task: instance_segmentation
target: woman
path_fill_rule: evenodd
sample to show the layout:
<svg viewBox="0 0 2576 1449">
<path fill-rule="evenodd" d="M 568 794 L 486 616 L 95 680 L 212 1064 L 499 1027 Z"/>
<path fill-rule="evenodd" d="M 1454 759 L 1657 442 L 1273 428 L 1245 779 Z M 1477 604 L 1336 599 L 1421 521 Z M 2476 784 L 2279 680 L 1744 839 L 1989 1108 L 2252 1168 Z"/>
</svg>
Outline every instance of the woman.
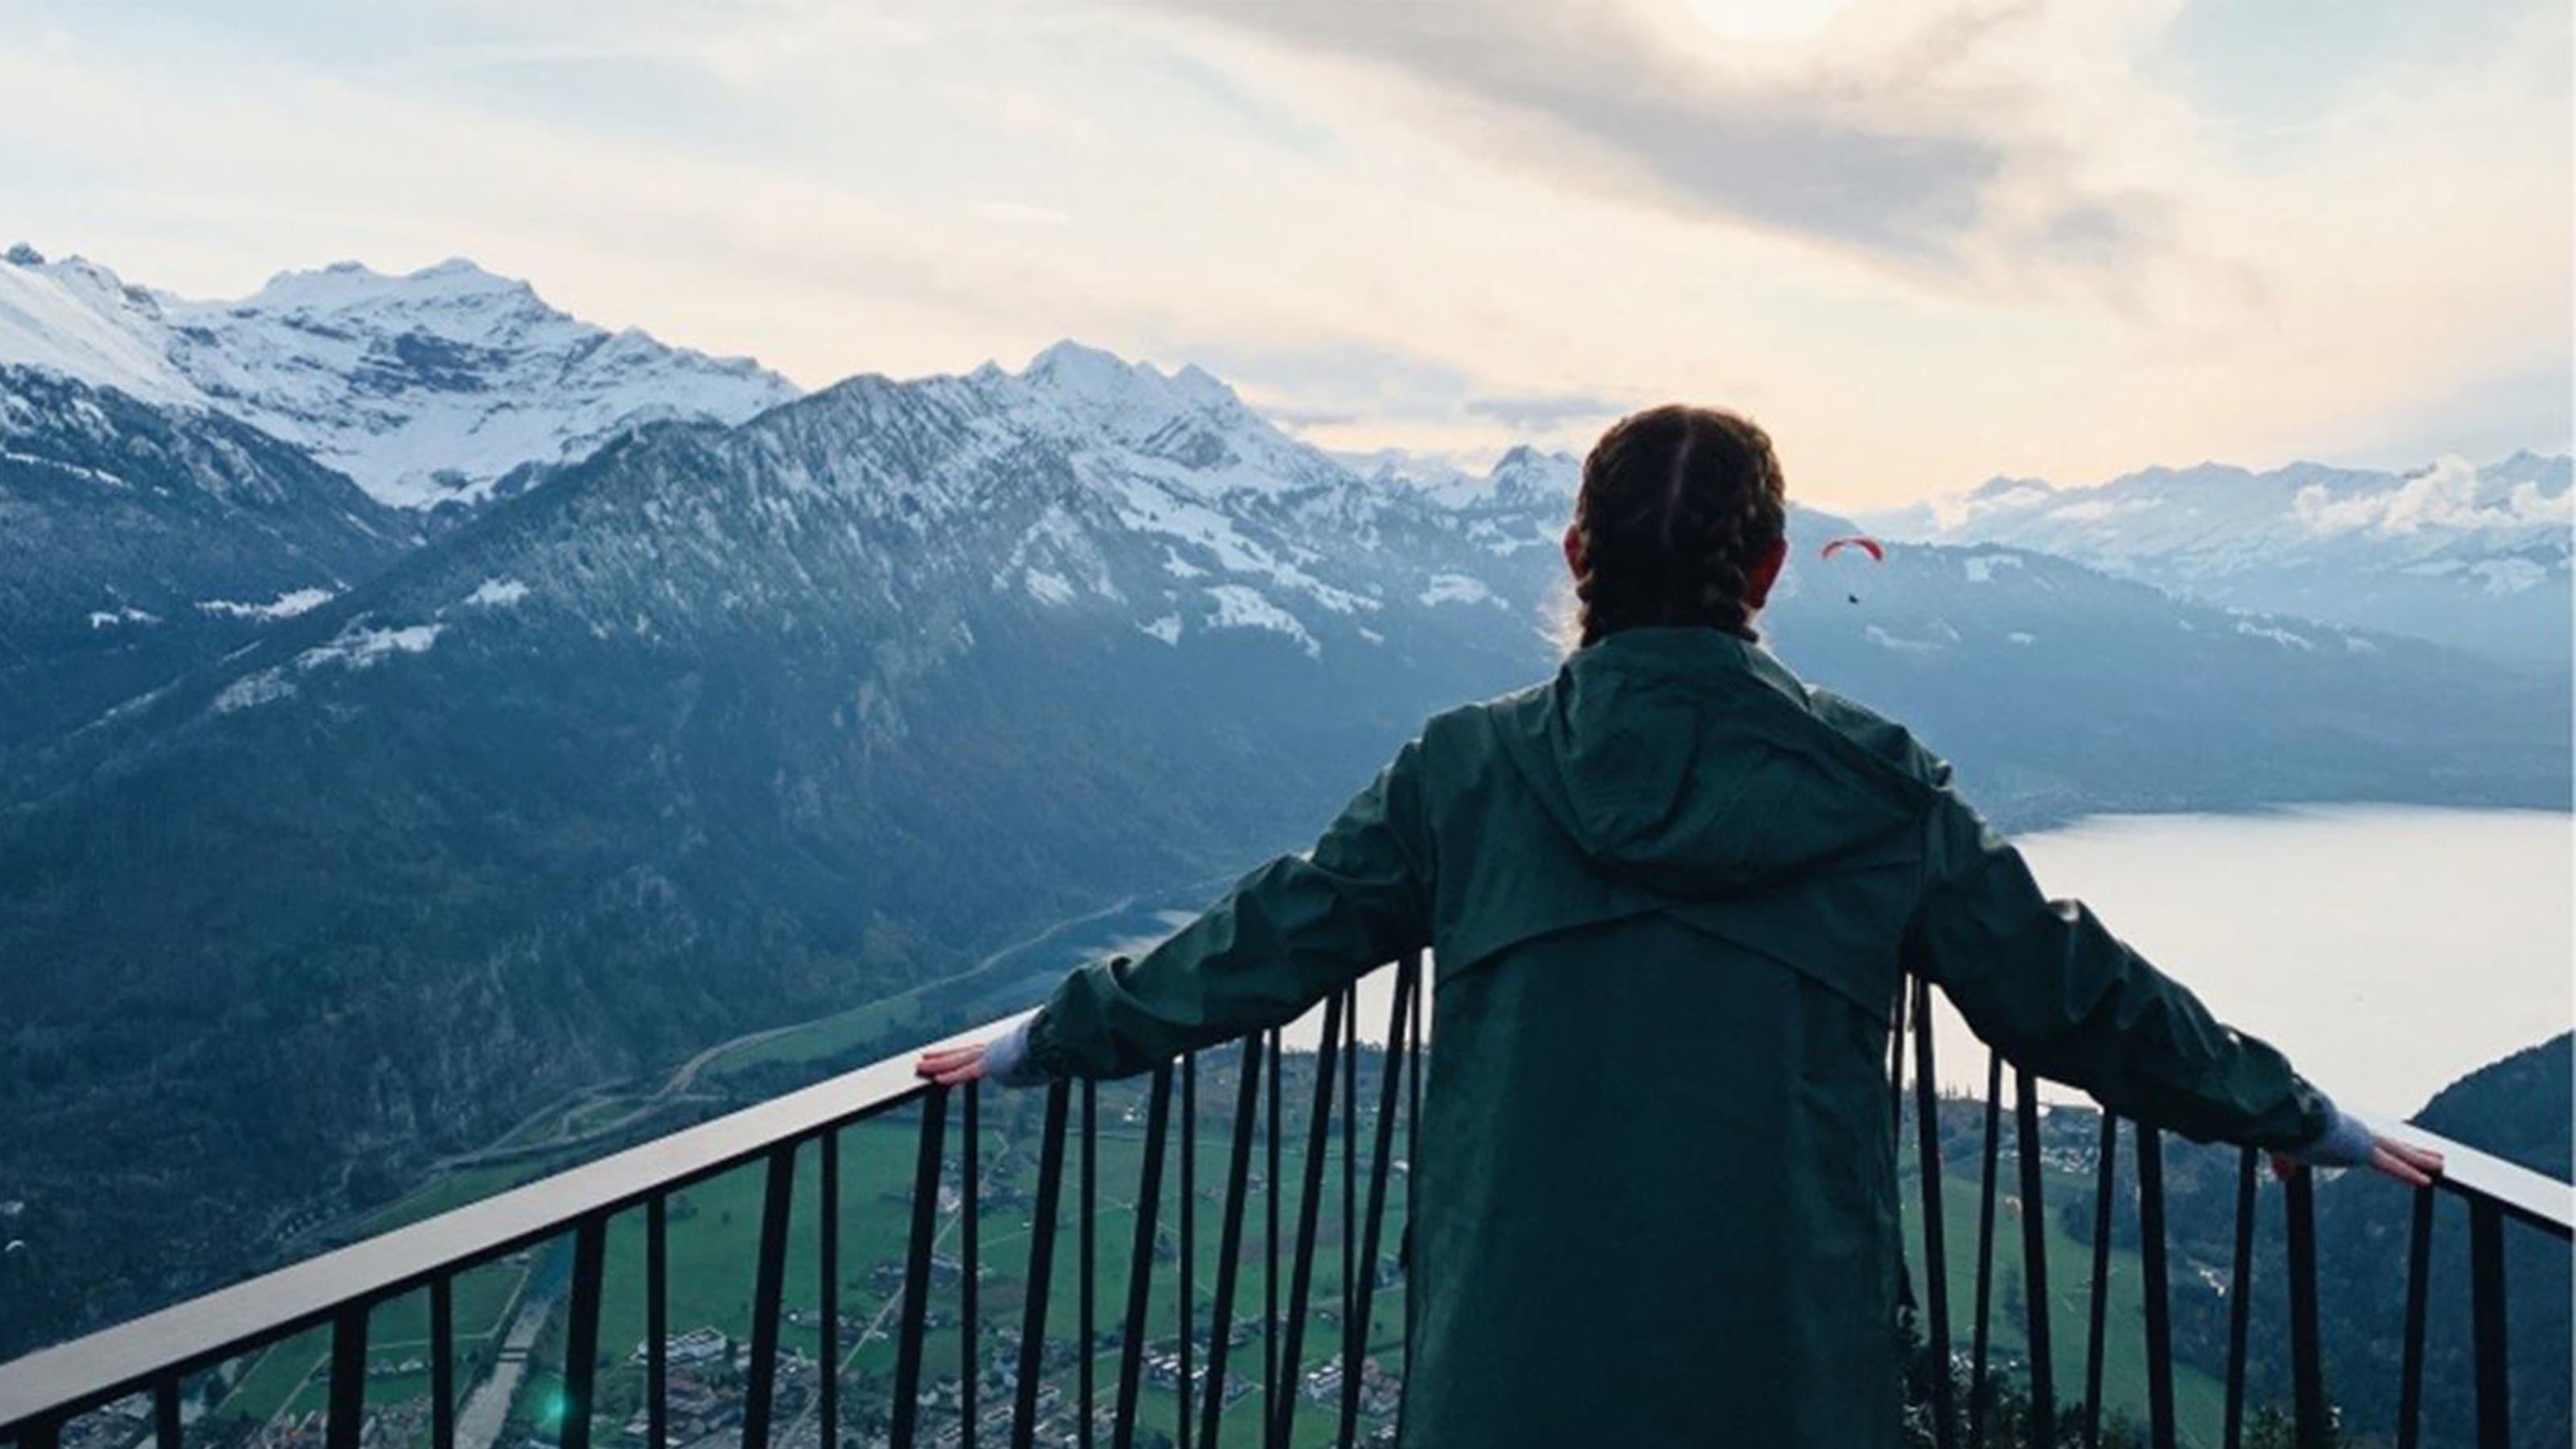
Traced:
<svg viewBox="0 0 2576 1449">
<path fill-rule="evenodd" d="M 1272 861 L 1156 950 L 1076 972 L 1030 1022 L 1001 1041 L 926 1054 L 919 1069 L 943 1083 L 1118 1076 L 1294 1017 L 1370 968 L 1425 945 L 1436 953 L 1435 1028 L 1412 1194 L 1415 1313 L 1401 1441 L 1411 1449 L 1592 1445 L 1876 1446 L 1899 1440 L 1898 1203 L 1885 1074 L 1891 1004 L 1905 970 L 1937 983 L 1979 1036 L 2021 1067 L 2086 1090 L 2111 1110 L 2192 1138 L 2252 1144 L 2306 1163 L 2374 1166 L 2416 1184 L 2440 1162 L 2345 1118 L 2270 1046 L 2226 1028 L 2077 904 L 2047 900 L 2023 862 L 1949 787 L 1950 770 L 1894 723 L 1799 681 L 1755 643 L 1754 624 L 1786 557 L 1784 482 L 1766 434 L 1726 412 L 1667 405 L 1616 423 L 1588 456 L 1565 548 L 1583 641 L 1549 684 L 1435 717 L 1305 856 Z"/>
</svg>

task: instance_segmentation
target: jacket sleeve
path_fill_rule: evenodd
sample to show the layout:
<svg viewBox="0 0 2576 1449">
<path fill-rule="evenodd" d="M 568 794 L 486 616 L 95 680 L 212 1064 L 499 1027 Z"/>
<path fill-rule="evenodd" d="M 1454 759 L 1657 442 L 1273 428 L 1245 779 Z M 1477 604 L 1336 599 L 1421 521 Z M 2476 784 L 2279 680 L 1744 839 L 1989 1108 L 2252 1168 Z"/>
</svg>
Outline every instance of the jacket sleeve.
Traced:
<svg viewBox="0 0 2576 1449">
<path fill-rule="evenodd" d="M 1281 857 L 1247 875 L 1216 905 L 1138 960 L 1119 957 L 1081 969 L 1066 979 L 1029 1027 L 1030 1060 L 1051 1077 L 1113 1077 L 1133 1074 L 1180 1054 L 1291 1021 L 1334 991 L 1394 957 L 1429 944 L 1431 862 L 1420 797 L 1418 741 L 1345 808 L 1308 855 Z"/>
<path fill-rule="evenodd" d="M 2217 1140 L 2291 1152 L 2321 1139 L 2335 1120 L 2335 1110 L 2271 1045 L 2219 1023 L 2193 993 L 2125 946 L 2084 904 L 2046 899 L 2019 852 L 2002 840 L 1949 787 L 1943 766 L 1929 822 L 1924 887 L 1907 935 L 1908 966 L 1941 987 L 1978 1036 L 2020 1068 L 2080 1088 L 2113 1112 L 2205 1142 Z"/>
</svg>

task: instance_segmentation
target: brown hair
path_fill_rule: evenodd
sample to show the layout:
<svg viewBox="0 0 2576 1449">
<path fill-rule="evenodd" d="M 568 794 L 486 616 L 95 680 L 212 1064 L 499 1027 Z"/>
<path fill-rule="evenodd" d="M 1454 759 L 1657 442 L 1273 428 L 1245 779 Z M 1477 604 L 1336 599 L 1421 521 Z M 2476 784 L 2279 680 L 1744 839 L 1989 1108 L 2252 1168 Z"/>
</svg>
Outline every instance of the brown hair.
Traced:
<svg viewBox="0 0 2576 1449">
<path fill-rule="evenodd" d="M 1768 435 L 1751 421 L 1731 412 L 1675 404 L 1638 411 L 1605 431 L 1584 462 L 1573 522 L 1581 541 L 1583 568 L 1575 582 L 1578 641 L 1586 646 L 1622 629 L 1653 625 L 1706 625 L 1754 638 L 1746 597 L 1749 570 L 1785 535 L 1785 482 Z"/>
</svg>

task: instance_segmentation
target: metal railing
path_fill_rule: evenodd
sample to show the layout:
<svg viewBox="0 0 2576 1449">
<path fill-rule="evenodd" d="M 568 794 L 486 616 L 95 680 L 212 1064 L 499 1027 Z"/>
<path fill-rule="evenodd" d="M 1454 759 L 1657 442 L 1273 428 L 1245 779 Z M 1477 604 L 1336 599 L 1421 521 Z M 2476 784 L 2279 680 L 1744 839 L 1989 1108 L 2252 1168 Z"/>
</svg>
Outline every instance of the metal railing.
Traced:
<svg viewBox="0 0 2576 1449">
<path fill-rule="evenodd" d="M 758 1221 L 739 1400 L 739 1444 L 839 1449 L 844 1433 L 843 1368 L 879 1336 L 844 1311 L 842 1141 L 853 1130 L 918 1106 L 898 1282 L 888 1261 L 876 1321 L 893 1316 L 891 1381 L 878 1404 L 846 1406 L 886 1444 L 1134 1445 L 1150 1431 L 1178 1446 L 1297 1442 L 1301 1399 L 1331 1416 L 1337 1445 L 1391 1436 L 1390 1375 L 1368 1356 L 1376 1293 L 1405 1286 L 1390 1184 L 1405 1176 L 1422 1096 L 1424 968 L 1419 956 L 1395 964 L 1383 1048 L 1363 1052 L 1356 986 L 1323 1003 L 1319 1051 L 1297 1055 L 1302 1124 L 1278 1030 L 1158 1067 L 1135 1102 L 1107 1124 L 1097 1083 L 1045 1089 L 1020 1301 L 999 1330 L 981 1300 L 989 1160 L 980 1089 L 934 1087 L 913 1076 L 911 1052 L 0 1366 L 0 1437 L 23 1449 L 60 1449 L 85 1416 L 121 1404 L 133 1439 L 183 1449 L 190 1378 L 310 1331 L 328 1329 L 322 1449 L 360 1449 L 367 1418 L 370 1312 L 426 1293 L 427 1444 L 459 1445 L 456 1284 L 478 1268 L 569 1236 L 561 1296 L 533 1308 L 561 1337 L 560 1449 L 592 1449 L 610 1224 L 642 1219 L 641 1449 L 671 1449 L 671 1224 L 688 1189 L 758 1165 Z M 1983 1101 L 1968 1348 L 1954 1349 L 1942 1112 L 1976 1107 L 1938 1094 L 1929 992 L 1919 981 L 1899 1000 L 1891 1034 L 1891 1130 L 1904 1134 L 1909 1044 L 1919 1205 L 1905 1298 L 1933 1372 L 1917 1432 L 1940 1449 L 2003 1443 L 1998 1394 L 2019 1393 L 2022 1444 L 2101 1443 L 2120 1121 L 2100 1118 L 2080 1424 L 2065 1424 L 2052 1348 L 2046 1185 L 2041 1109 L 2029 1074 L 2013 1071 L 2012 1128 L 2024 1364 L 2007 1366 L 1994 1333 L 2006 1064 L 1989 1055 Z M 2504 1236 L 2509 1222 L 2569 1241 L 2571 1187 L 2414 1129 L 2381 1124 L 2444 1151 L 2450 1167 L 2436 1187 L 2414 1192 L 2408 1230 L 2397 1445 L 2413 1449 L 2422 1410 L 2435 1197 L 2466 1202 L 2476 1443 L 2510 1439 Z M 2146 1371 L 2144 1438 L 2159 1449 L 2179 1442 L 2162 1134 L 2131 1124 Z M 2304 1173 L 2284 1183 L 2291 1423 L 2299 1446 L 2324 1445 L 2335 1431 L 2321 1363 L 2314 1183 Z M 2256 1153 L 2238 1154 L 2221 1436 L 2227 1449 L 2245 1440 L 2259 1178 Z M 779 1423 L 790 1256 L 811 1259 L 816 1355 L 792 1436 Z M 1216 1200 L 1213 1284 L 1201 1295 L 1201 1077 L 1234 1081 Z M 1132 1214 L 1115 1330 L 1100 1325 L 1102 1219 Z M 1175 1186 L 1170 1350 L 1151 1351 L 1167 1176 Z M 954 1381 L 933 1385 L 933 1298 L 954 1277 Z M 809 1148 L 820 1231 L 791 1256 L 796 1177 Z M 1103 1142 L 1136 1162 L 1132 1200 L 1102 1199 Z M 1148 1355 L 1171 1412 L 1144 1425 Z M 1056 1299 L 1061 1237 L 1074 1252 L 1069 1316 Z M 1073 1223 L 1063 1223 L 1069 1158 L 1079 1146 Z M 1340 1340 L 1318 1361 L 1308 1342 L 1313 1320 Z M 1242 1301 L 1244 1273 L 1260 1267 L 1259 1313 Z M 1325 1261 L 1329 1213 L 1340 1261 Z M 1009 1019 L 951 1039 L 989 1036 Z M 988 1363 L 979 1336 L 1002 1340 Z"/>
</svg>

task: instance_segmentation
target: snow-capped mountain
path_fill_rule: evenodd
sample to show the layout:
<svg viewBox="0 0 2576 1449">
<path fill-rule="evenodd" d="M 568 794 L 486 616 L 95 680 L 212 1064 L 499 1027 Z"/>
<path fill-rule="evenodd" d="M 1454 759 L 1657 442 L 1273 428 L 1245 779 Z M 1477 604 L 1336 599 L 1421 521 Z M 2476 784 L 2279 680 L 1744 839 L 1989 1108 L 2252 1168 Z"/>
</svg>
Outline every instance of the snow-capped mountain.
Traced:
<svg viewBox="0 0 2576 1449">
<path fill-rule="evenodd" d="M 2183 469 L 2153 468 L 2085 488 L 2057 488 L 2036 479 L 1995 479 L 1960 497 L 1862 519 L 1892 536 L 1960 543 L 1987 542 L 2056 553 L 2218 604 L 2363 625 L 2521 657 L 2564 660 L 2570 651 L 2570 459 L 2521 453 L 2481 469 L 2451 458 L 2405 473 L 2341 469 L 2305 462 L 2261 473 L 2210 463 Z"/>
<path fill-rule="evenodd" d="M 666 418 L 736 422 L 797 395 L 798 388 L 753 363 L 670 347 L 633 328 L 615 333 L 556 311 L 527 286 L 456 259 L 397 277 L 345 261 L 318 271 L 281 273 L 251 297 L 201 302 L 127 284 L 109 269 L 77 257 L 51 263 L 21 243 L 0 266 L 0 362 L 50 371 L 152 402 L 218 411 L 303 449 L 391 506 L 414 509 L 483 501 L 515 468 L 573 462 L 622 430 Z"/>
</svg>

